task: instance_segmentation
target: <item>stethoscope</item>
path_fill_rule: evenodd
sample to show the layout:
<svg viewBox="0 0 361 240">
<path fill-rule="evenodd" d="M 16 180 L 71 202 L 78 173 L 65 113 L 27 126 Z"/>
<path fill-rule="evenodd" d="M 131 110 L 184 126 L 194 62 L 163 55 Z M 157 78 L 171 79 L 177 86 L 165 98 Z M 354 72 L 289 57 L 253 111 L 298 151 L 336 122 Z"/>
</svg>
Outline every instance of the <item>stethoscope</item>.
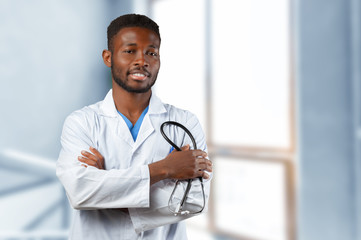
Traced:
<svg viewBox="0 0 361 240">
<path fill-rule="evenodd" d="M 184 205 L 188 196 L 189 192 L 190 191 L 193 179 L 188 179 L 187 182 L 187 186 L 185 191 L 181 200 L 174 210 L 170 207 L 171 203 L 171 199 L 172 199 L 176 189 L 177 185 L 180 181 L 181 180 L 176 180 L 175 186 L 172 192 L 168 202 L 168 207 L 169 209 L 175 216 L 180 215 L 197 214 L 202 212 L 205 206 L 205 196 L 203 182 L 202 177 L 199 177 L 200 183 L 201 181 L 201 185 L 203 200 L 203 205 L 201 209 L 199 211 L 195 212 L 191 212 L 188 210 L 183 210 Z M 161 133 L 164 138 L 172 147 L 178 151 L 182 151 L 173 141 L 168 138 L 164 132 L 163 128 L 167 125 L 174 125 L 183 129 L 191 139 L 193 145 L 193 149 L 197 149 L 197 146 L 194 138 L 190 131 L 184 126 L 181 124 L 177 122 L 171 121 L 166 121 L 161 125 L 160 130 Z"/>
</svg>

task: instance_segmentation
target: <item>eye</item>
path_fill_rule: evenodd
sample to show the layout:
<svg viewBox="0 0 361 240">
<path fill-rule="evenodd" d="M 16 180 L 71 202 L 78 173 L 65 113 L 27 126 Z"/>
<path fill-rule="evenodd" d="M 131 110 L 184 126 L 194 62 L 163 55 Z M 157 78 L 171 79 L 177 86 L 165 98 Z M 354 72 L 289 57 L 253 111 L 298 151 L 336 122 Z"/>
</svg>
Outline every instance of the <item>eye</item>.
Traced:
<svg viewBox="0 0 361 240">
<path fill-rule="evenodd" d="M 124 50 L 123 53 L 128 53 L 129 54 L 134 53 L 134 50 L 132 50 L 126 49 L 128 50 Z"/>
<path fill-rule="evenodd" d="M 157 56 L 159 55 L 155 52 L 148 52 L 148 55 L 156 57 Z"/>
</svg>

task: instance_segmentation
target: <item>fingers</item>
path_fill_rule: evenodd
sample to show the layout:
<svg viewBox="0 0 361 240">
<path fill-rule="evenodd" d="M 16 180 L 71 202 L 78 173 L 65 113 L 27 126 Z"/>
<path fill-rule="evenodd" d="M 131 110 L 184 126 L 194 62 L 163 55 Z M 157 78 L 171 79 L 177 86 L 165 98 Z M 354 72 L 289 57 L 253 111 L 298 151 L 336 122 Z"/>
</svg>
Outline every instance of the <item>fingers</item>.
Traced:
<svg viewBox="0 0 361 240">
<path fill-rule="evenodd" d="M 84 163 L 88 165 L 81 164 L 82 166 L 87 167 L 87 165 L 93 166 L 97 168 L 100 168 L 99 163 L 98 165 L 97 161 L 90 159 L 84 157 L 78 156 L 78 159 L 79 161 Z"/>
<path fill-rule="evenodd" d="M 205 179 L 209 179 L 210 178 L 209 174 L 205 173 L 207 172 L 202 172 L 202 176 L 201 177 Z"/>
<path fill-rule="evenodd" d="M 100 160 L 104 160 L 103 156 L 96 150 L 98 149 L 96 149 L 91 146 L 90 145 L 89 150 Z"/>
<path fill-rule="evenodd" d="M 192 153 L 194 157 L 201 157 L 205 158 L 209 155 L 207 153 L 201 150 L 193 150 Z"/>
<path fill-rule="evenodd" d="M 209 160 L 205 158 L 198 158 L 197 161 L 197 167 L 199 171 L 205 171 L 212 172 L 213 170 L 212 166 L 212 162 Z"/>
<path fill-rule="evenodd" d="M 190 149 L 190 145 L 188 144 L 182 147 L 181 148 L 182 151 L 188 151 Z"/>
<path fill-rule="evenodd" d="M 174 151 L 161 161 L 160 160 L 162 171 L 167 178 L 172 179 L 180 179 L 178 180 L 190 179 L 198 177 L 204 177 L 206 178 L 210 176 L 204 172 L 212 172 L 212 165 L 211 161 L 207 159 L 208 156 L 206 152 L 198 149 L 196 150 L 190 150 L 189 144 L 181 147 L 182 151 Z"/>
<path fill-rule="evenodd" d="M 91 147 L 89 148 L 92 153 L 90 153 L 86 151 L 81 151 L 81 154 L 84 156 L 79 156 L 78 159 L 80 161 L 87 164 L 88 165 L 95 167 L 99 169 L 104 169 L 104 158 L 95 148 Z"/>
<path fill-rule="evenodd" d="M 182 152 L 183 151 L 187 151 L 191 149 L 190 148 L 189 144 L 186 145 L 180 148 Z M 170 152 L 177 152 L 177 150 L 173 147 L 171 148 L 174 149 Z"/>
<path fill-rule="evenodd" d="M 202 177 L 204 179 L 209 179 L 210 177 L 210 175 L 206 172 L 212 172 L 213 170 L 212 163 L 213 162 L 206 158 L 198 158 L 198 177 Z"/>
</svg>

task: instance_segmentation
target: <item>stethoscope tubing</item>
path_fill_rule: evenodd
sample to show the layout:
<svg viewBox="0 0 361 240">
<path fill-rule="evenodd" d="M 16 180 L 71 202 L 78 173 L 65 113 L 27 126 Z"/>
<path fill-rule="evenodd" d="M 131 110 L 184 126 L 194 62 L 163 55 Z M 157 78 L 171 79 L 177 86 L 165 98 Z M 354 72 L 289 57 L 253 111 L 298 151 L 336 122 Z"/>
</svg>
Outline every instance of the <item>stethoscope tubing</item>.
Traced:
<svg viewBox="0 0 361 240">
<path fill-rule="evenodd" d="M 191 139 L 193 145 L 193 149 L 197 149 L 197 145 L 195 140 L 193 136 L 189 130 L 186 127 L 179 123 L 174 121 L 166 121 L 161 125 L 160 130 L 161 133 L 165 140 L 173 147 L 178 151 L 182 151 L 180 147 L 179 147 L 171 140 L 168 137 L 164 132 L 163 128 L 167 125 L 174 125 L 183 129 Z M 184 205 L 185 202 L 191 188 L 191 186 L 193 179 L 188 179 L 187 182 L 187 186 L 184 194 L 180 203 L 180 207 L 182 207 L 178 210 L 181 210 Z M 195 213 L 192 214 L 194 214 L 202 212 L 205 206 L 205 197 L 204 192 L 203 181 L 201 177 L 199 177 L 201 183 L 203 198 L 203 206 L 201 210 Z M 172 190 L 171 198 L 174 193 L 176 188 L 176 187 Z M 178 184 L 179 180 L 176 180 L 176 185 Z M 178 215 L 178 212 L 174 213 Z"/>
<path fill-rule="evenodd" d="M 181 128 L 187 133 L 191 140 L 193 145 L 193 149 L 197 149 L 197 145 L 195 140 L 193 136 L 189 130 L 186 127 L 179 123 L 174 121 L 166 121 L 161 125 L 160 130 L 162 135 L 166 140 L 169 143 L 178 151 L 182 151 L 173 141 L 169 139 L 167 135 L 165 134 L 163 129 L 165 125 L 174 125 Z"/>
</svg>

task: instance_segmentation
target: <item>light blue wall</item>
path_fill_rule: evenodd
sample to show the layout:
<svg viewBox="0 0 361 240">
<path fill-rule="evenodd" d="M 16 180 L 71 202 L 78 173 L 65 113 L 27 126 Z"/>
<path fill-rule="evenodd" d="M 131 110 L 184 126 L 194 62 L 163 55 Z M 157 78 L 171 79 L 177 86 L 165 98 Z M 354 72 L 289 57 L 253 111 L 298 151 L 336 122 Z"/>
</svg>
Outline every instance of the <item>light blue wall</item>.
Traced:
<svg viewBox="0 0 361 240">
<path fill-rule="evenodd" d="M 102 99 L 111 85 L 109 69 L 102 62 L 101 54 L 106 45 L 106 29 L 111 20 L 120 15 L 131 11 L 132 5 L 131 1 L 116 1 L 80 0 L 74 1 L 68 0 L 56 1 L 36 0 L 32 1 L 20 0 L 2 0 L 0 4 L 0 101 L 1 114 L 0 123 L 1 128 L 0 143 L 0 148 L 11 148 L 49 157 L 56 158 L 59 150 L 59 138 L 62 124 L 66 115 L 77 109 Z"/>
<path fill-rule="evenodd" d="M 353 88 L 354 84 L 353 67 L 353 51 L 352 44 L 354 27 L 351 20 L 353 15 L 352 1 L 344 0 L 298 0 L 296 4 L 297 46 L 297 60 L 298 120 L 299 182 L 299 210 L 298 235 L 300 240 L 318 240 L 322 239 L 333 240 L 346 240 L 357 239 L 357 231 L 359 227 L 357 223 L 356 212 L 359 205 L 356 201 L 356 175 L 355 134 L 356 129 L 354 124 L 355 104 L 360 105 L 356 100 Z"/>
<path fill-rule="evenodd" d="M 111 20 L 122 14 L 131 12 L 133 7 L 132 0 L 121 1 L 109 0 L 105 1 L 93 0 L 1 0 L 0 5 L 0 177 L 0 210 L 1 214 L 0 223 L 0 239 L 7 239 L 6 231 L 17 233 L 10 239 L 17 239 L 18 232 L 37 230 L 66 230 L 70 220 L 67 204 L 63 190 L 55 175 L 55 162 L 60 150 L 60 134 L 65 117 L 75 110 L 102 99 L 111 86 L 110 71 L 102 62 L 101 54 L 106 45 L 106 29 Z"/>
<path fill-rule="evenodd" d="M 66 115 L 72 111 L 85 105 L 101 99 L 110 85 L 107 70 L 103 65 L 101 58 L 101 50 L 106 47 L 106 27 L 108 23 L 103 16 L 107 16 L 107 6 L 101 1 L 35 1 L 21 1 L 0 1 L 0 43 L 0 83 L 1 125 L 0 147 L 16 149 L 35 154 L 56 158 L 59 150 L 59 137 L 62 123 Z"/>
</svg>

